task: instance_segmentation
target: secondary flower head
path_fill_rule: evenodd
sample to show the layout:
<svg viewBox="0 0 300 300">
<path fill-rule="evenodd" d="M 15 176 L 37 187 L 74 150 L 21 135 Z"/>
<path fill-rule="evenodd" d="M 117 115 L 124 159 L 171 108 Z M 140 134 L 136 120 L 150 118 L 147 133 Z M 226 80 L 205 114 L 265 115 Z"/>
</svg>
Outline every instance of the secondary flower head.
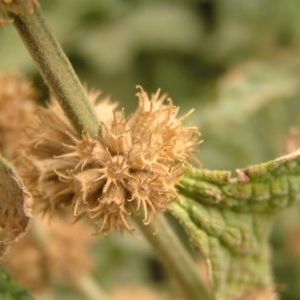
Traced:
<svg viewBox="0 0 300 300">
<path fill-rule="evenodd" d="M 27 234 L 18 242 L 18 246 L 12 248 L 3 264 L 13 276 L 16 281 L 28 288 L 34 293 L 38 294 L 44 290 L 52 286 L 57 282 L 66 281 L 70 283 L 77 282 L 79 277 L 91 271 L 93 265 L 90 250 L 92 243 L 92 238 L 89 232 L 89 228 L 83 223 L 77 223 L 70 226 L 70 220 L 64 216 L 60 216 L 53 222 L 44 222 L 37 218 L 34 219 L 32 226 Z M 37 299 L 40 298 L 36 295 Z"/>
<path fill-rule="evenodd" d="M 26 147 L 27 160 L 32 165 L 31 169 L 26 165 L 24 176 L 27 180 L 32 192 L 45 212 L 52 212 L 60 207 L 65 206 L 71 207 L 74 215 L 78 217 L 87 216 L 95 226 L 98 233 L 109 234 L 116 230 L 133 230 L 128 221 L 128 215 L 144 214 L 144 223 L 148 223 L 157 213 L 166 209 L 167 205 L 177 197 L 175 186 L 183 173 L 183 165 L 189 165 L 188 159 L 193 157 L 193 147 L 199 143 L 199 135 L 195 127 L 183 127 L 182 122 L 189 114 L 177 118 L 178 110 L 165 95 L 161 96 L 159 91 L 150 97 L 140 87 L 137 96 L 139 100 L 139 106 L 135 113 L 127 117 L 123 110 L 115 110 L 115 105 L 105 102 L 99 104 L 97 110 L 102 126 L 97 138 L 91 138 L 87 133 L 77 134 L 57 104 L 53 102 L 47 109 L 41 108 L 36 121 L 28 133 L 28 140 Z"/>
<path fill-rule="evenodd" d="M 2 155 L 9 159 L 16 158 L 20 153 L 20 141 L 22 137 L 22 132 L 25 124 L 28 124 L 34 114 L 35 108 L 35 104 L 37 97 L 37 93 L 34 89 L 29 81 L 19 74 L 15 73 L 3 72 L 5 73 L 0 73 L 0 148 Z"/>
</svg>

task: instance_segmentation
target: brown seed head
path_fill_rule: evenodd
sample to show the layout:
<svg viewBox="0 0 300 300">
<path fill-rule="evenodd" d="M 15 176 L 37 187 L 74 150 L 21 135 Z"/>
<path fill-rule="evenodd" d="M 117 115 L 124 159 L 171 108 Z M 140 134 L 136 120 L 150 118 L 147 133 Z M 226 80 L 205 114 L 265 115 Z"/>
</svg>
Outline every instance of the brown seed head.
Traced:
<svg viewBox="0 0 300 300">
<path fill-rule="evenodd" d="M 16 246 L 12 248 L 3 264 L 12 274 L 17 281 L 35 293 L 48 288 L 54 283 L 62 280 L 74 282 L 83 274 L 90 272 L 92 268 L 92 258 L 89 249 L 92 239 L 87 226 L 83 223 L 70 224 L 69 218 L 60 216 L 50 223 L 42 221 L 36 218 L 31 228 L 25 237 L 20 240 Z"/>
<path fill-rule="evenodd" d="M 26 172 L 27 181 L 38 201 L 45 211 L 52 211 L 61 206 L 71 206 L 76 217 L 87 216 L 95 226 L 98 233 L 108 234 L 116 230 L 133 230 L 128 222 L 128 215 L 144 214 L 144 223 L 149 223 L 156 214 L 166 209 L 167 205 L 177 197 L 175 186 L 183 173 L 182 166 L 189 165 L 188 159 L 192 157 L 193 147 L 199 143 L 199 134 L 195 127 L 183 127 L 182 122 L 187 116 L 177 118 L 178 108 L 174 106 L 170 100 L 166 101 L 166 96 L 161 96 L 159 91 L 151 97 L 139 87 L 139 107 L 133 115 L 125 117 L 124 111 L 115 111 L 113 105 L 107 106 L 108 110 L 99 113 L 112 116 L 108 118 L 99 117 L 102 121 L 102 126 L 98 138 L 94 139 L 85 133 L 81 135 L 77 134 L 56 104 L 52 104 L 48 109 L 40 109 L 39 117 L 30 131 L 26 149 L 27 156 L 34 171 Z"/>
<path fill-rule="evenodd" d="M 35 109 L 35 101 L 37 97 L 37 93 L 31 85 L 30 82 L 20 75 L 15 73 L 1 73 L 0 76 L 0 149 L 4 157 L 11 159 L 14 158 L 21 152 L 19 146 L 23 131 L 24 126 L 27 125 L 34 115 Z"/>
</svg>

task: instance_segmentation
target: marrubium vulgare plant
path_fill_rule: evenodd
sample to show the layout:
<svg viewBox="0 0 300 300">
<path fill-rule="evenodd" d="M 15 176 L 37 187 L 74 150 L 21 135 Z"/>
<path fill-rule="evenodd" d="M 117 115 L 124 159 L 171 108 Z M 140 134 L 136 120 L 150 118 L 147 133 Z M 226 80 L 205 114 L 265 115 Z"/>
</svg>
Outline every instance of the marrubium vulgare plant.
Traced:
<svg viewBox="0 0 300 300">
<path fill-rule="evenodd" d="M 94 227 L 95 239 L 119 232 L 135 233 L 135 227 L 139 228 L 156 252 L 159 258 L 180 289 L 179 298 L 190 300 L 276 299 L 276 285 L 273 281 L 270 264 L 269 232 L 275 215 L 298 200 L 300 189 L 299 171 L 300 167 L 299 149 L 287 155 L 271 161 L 239 170 L 237 178 L 231 177 L 230 171 L 214 171 L 192 166 L 193 161 L 197 163 L 194 153 L 201 140 L 197 128 L 184 124 L 191 111 L 181 115 L 177 106 L 159 90 L 151 95 L 138 86 L 138 107 L 132 114 L 128 114 L 115 103 L 97 98 L 96 93 L 88 93 L 82 86 L 70 63 L 55 38 L 49 30 L 37 1 L 21 0 L 1 0 L 2 22 L 16 28 L 52 94 L 51 100 L 47 107 L 37 107 L 35 113 L 32 112 L 32 101 L 28 110 L 29 120 L 20 127 L 26 127 L 21 149 L 1 144 L 2 153 L 9 153 L 6 158 L 15 160 L 16 169 L 2 157 L 0 161 L 1 186 L 0 225 L 4 234 L 0 245 L 2 258 L 13 243 L 30 228 L 31 219 L 38 213 L 54 216 L 70 212 L 76 221 L 87 219 Z M 206 279 L 201 276 L 196 263 L 164 216 L 165 211 L 171 213 L 187 233 L 192 245 L 202 253 L 207 271 Z M 109 293 L 104 293 L 89 277 L 89 287 L 93 286 L 92 292 L 81 284 L 83 279 L 72 274 L 72 284 L 85 293 L 85 299 L 109 299 Z M 13 83 L 1 85 L 0 98 L 0 108 L 18 99 L 18 94 L 4 92 L 7 87 L 22 91 L 23 78 L 14 77 Z M 34 242 L 44 254 L 41 259 L 50 257 L 45 245 L 52 242 L 49 232 L 34 224 L 32 234 Z M 37 94 L 26 88 L 29 98 L 35 98 Z M 1 135 L 7 128 L 1 122 Z"/>
<path fill-rule="evenodd" d="M 121 231 L 126 230 L 131 232 L 133 230 L 127 219 L 136 215 L 142 215 L 144 223 L 155 222 L 156 216 L 166 210 L 169 203 L 179 199 L 175 186 L 179 181 L 184 171 L 189 164 L 187 160 L 191 157 L 195 146 L 199 143 L 197 128 L 184 126 L 182 122 L 187 116 L 178 117 L 178 108 L 165 96 L 161 96 L 159 91 L 151 97 L 140 87 L 138 94 L 139 106 L 136 112 L 126 117 L 124 110 L 116 110 L 114 105 L 106 102 L 98 104 L 99 119 L 101 126 L 97 137 L 91 137 L 88 132 L 77 133 L 56 102 L 51 103 L 49 107 L 39 109 L 37 119 L 32 122 L 32 127 L 27 131 L 28 139 L 25 143 L 25 152 L 26 158 L 22 166 L 23 177 L 35 199 L 44 212 L 54 213 L 57 209 L 63 206 L 70 206 L 75 217 L 80 217 L 86 215 L 92 222 L 96 228 L 97 233 L 110 234 L 117 230 Z"/>
</svg>

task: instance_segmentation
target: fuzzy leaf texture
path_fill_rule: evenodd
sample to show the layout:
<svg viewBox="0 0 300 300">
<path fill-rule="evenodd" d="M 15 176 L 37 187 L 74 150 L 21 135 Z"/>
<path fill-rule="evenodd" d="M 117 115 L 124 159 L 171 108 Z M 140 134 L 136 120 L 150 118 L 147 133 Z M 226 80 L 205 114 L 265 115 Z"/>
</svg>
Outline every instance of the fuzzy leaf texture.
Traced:
<svg viewBox="0 0 300 300">
<path fill-rule="evenodd" d="M 192 243 L 199 249 L 206 259 L 216 299 L 257 299 L 274 299 L 274 295 L 259 297 L 273 286 L 271 271 L 269 265 L 270 251 L 268 243 L 269 234 L 272 222 L 277 213 L 290 206 L 299 199 L 300 185 L 300 148 L 298 150 L 290 154 L 268 162 L 251 166 L 237 171 L 237 178 L 231 178 L 230 172 L 224 171 L 214 171 L 203 169 L 197 169 L 185 175 L 181 182 L 180 192 L 182 196 L 180 202 L 171 203 L 169 207 L 172 214 L 176 217 L 188 234 Z"/>
<path fill-rule="evenodd" d="M 32 201 L 31 195 L 27 192 L 21 181 L 16 174 L 12 166 L 9 164 L 0 156 L 0 229 L 1 227 L 0 236 L 0 259 L 4 256 L 11 244 L 17 241 L 20 236 L 26 232 L 30 221 Z"/>
<path fill-rule="evenodd" d="M 11 277 L 1 265 L 0 268 L 0 298 L 3 300 L 32 300 L 34 299 L 26 289 L 20 286 L 16 283 L 15 283 Z"/>
</svg>

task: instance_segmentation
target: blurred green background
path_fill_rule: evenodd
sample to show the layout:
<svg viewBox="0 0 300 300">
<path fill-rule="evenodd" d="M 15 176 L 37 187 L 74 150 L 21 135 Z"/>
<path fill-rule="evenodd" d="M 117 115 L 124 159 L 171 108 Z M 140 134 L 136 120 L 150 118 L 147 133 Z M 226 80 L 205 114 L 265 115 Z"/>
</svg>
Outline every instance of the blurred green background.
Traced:
<svg viewBox="0 0 300 300">
<path fill-rule="evenodd" d="M 200 128 L 204 142 L 199 148 L 198 156 L 205 168 L 233 170 L 274 158 L 285 153 L 287 132 L 291 126 L 297 125 L 300 114 L 300 33 L 300 0 L 254 0 L 250 1 L 230 0 L 95 0 L 78 1 L 70 0 L 58 1 L 40 0 L 46 18 L 55 35 L 61 43 L 81 79 L 88 87 L 100 89 L 105 96 L 109 95 L 130 113 L 137 105 L 135 85 L 142 85 L 147 92 L 155 92 L 159 87 L 172 98 L 175 105 L 181 106 L 181 114 L 193 107 L 195 111 L 188 121 Z M 296 208 L 279 218 L 273 234 L 275 281 L 281 289 L 282 299 L 300 299 L 300 255 L 290 255 L 290 244 L 284 242 L 298 224 L 299 214 Z M 47 97 L 47 93 L 34 65 L 12 26 L 5 26 L 0 29 L 0 70 L 20 70 L 34 80 L 37 86 L 45 91 L 42 97 Z M 139 252 L 143 263 L 145 255 L 143 246 L 135 248 L 139 241 L 114 238 L 100 242 L 96 249 L 101 249 L 98 276 L 102 276 L 101 269 L 110 270 L 103 282 L 123 264 L 132 264 L 131 270 L 140 268 L 135 251 Z M 149 276 L 142 272 L 135 276 L 149 280 Z M 114 252 L 120 252 L 114 259 L 110 259 Z M 124 275 L 114 277 L 124 280 Z"/>
</svg>

